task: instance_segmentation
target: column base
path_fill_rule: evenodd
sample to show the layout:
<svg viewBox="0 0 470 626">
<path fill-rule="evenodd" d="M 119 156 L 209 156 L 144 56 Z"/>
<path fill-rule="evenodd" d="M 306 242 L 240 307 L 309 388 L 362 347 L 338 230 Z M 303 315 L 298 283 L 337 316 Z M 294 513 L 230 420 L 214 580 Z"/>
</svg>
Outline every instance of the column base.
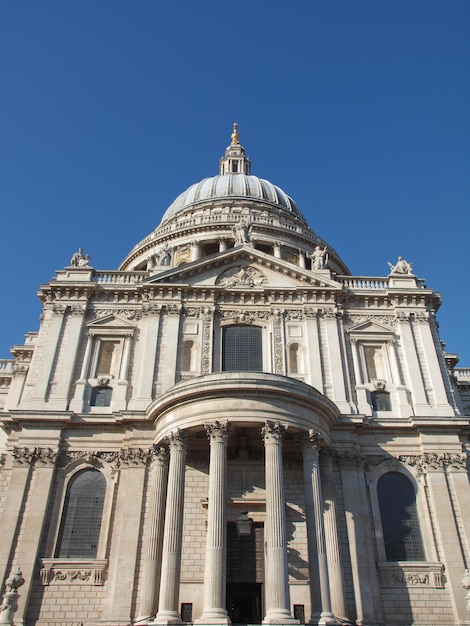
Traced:
<svg viewBox="0 0 470 626">
<path fill-rule="evenodd" d="M 228 626 L 232 623 L 225 610 L 221 610 L 218 612 L 214 611 L 205 613 L 199 618 L 195 619 L 193 623 L 196 624 L 203 625 L 207 624 L 210 625 L 215 624 L 213 625 L 219 624 Z"/>
<path fill-rule="evenodd" d="M 296 624 L 300 624 L 299 620 L 292 617 L 290 613 L 286 610 L 280 609 L 274 609 L 268 612 L 262 622 L 262 624 L 276 624 L 281 625 Z"/>
<path fill-rule="evenodd" d="M 149 622 L 149 625 L 169 626 L 173 624 L 182 624 L 181 617 L 177 612 L 169 611 L 163 611 L 159 612 L 153 621 Z"/>
<path fill-rule="evenodd" d="M 335 626 L 341 626 L 345 623 L 339 620 L 330 612 L 322 612 L 319 617 L 318 620 L 313 623 L 320 625 Z"/>
</svg>

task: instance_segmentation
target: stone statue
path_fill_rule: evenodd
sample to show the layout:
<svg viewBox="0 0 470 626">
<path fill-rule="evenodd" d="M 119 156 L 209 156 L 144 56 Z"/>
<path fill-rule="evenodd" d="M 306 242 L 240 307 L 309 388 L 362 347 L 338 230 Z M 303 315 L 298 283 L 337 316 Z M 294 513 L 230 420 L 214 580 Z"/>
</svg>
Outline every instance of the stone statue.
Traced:
<svg viewBox="0 0 470 626">
<path fill-rule="evenodd" d="M 85 255 L 82 248 L 79 248 L 77 252 L 74 253 L 70 261 L 70 265 L 76 267 L 86 267 L 90 266 L 90 255 L 88 254 Z"/>
<path fill-rule="evenodd" d="M 251 222 L 249 216 L 242 216 L 239 221 L 236 225 L 233 230 L 235 238 L 235 245 L 241 245 L 250 242 Z"/>
<path fill-rule="evenodd" d="M 169 266 L 171 261 L 171 249 L 167 242 L 158 252 L 158 265 L 163 266 Z"/>
<path fill-rule="evenodd" d="M 309 254 L 307 252 L 307 256 L 312 262 L 312 270 L 321 270 L 326 268 L 328 260 L 327 247 L 322 248 L 317 244 L 313 253 Z"/>
<path fill-rule="evenodd" d="M 408 275 L 412 274 L 412 264 L 404 260 L 402 256 L 399 256 L 396 264 L 394 266 L 392 263 L 388 262 L 389 267 L 392 273 L 403 274 L 408 274 Z"/>
</svg>

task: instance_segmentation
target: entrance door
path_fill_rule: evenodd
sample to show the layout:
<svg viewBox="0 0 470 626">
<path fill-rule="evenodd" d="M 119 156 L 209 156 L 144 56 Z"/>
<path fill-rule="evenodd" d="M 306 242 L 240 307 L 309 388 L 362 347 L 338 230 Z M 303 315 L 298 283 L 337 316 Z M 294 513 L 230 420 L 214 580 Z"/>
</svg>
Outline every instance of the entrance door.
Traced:
<svg viewBox="0 0 470 626">
<path fill-rule="evenodd" d="M 229 523 L 227 529 L 227 611 L 233 624 L 260 624 L 262 617 L 262 585 L 264 577 L 263 544 L 263 524 L 253 524 L 251 535 L 239 537 L 237 531 L 235 523 Z"/>
</svg>

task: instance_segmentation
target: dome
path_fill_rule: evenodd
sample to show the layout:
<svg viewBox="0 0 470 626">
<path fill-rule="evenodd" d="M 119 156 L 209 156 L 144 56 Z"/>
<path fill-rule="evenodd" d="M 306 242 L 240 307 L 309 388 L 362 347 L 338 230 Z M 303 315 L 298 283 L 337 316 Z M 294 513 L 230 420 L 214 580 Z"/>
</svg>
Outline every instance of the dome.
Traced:
<svg viewBox="0 0 470 626">
<path fill-rule="evenodd" d="M 246 199 L 262 201 L 287 211 L 306 223 L 307 222 L 291 197 L 286 194 L 281 188 L 264 179 L 241 173 L 229 173 L 207 178 L 190 186 L 187 190 L 180 194 L 165 212 L 162 219 L 162 225 L 168 220 L 187 208 L 202 203 L 213 200 L 234 199 Z"/>
</svg>

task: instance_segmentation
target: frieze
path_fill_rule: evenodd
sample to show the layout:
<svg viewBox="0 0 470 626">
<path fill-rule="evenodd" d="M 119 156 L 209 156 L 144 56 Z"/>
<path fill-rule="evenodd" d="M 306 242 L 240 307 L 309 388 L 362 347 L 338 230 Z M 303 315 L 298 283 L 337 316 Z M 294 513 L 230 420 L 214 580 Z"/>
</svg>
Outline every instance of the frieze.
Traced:
<svg viewBox="0 0 470 626">
<path fill-rule="evenodd" d="M 266 311 L 257 311 L 235 310 L 219 310 L 217 313 L 218 317 L 224 321 L 230 321 L 241 324 L 249 324 L 261 320 L 265 321 L 269 319 L 269 313 Z"/>
<path fill-rule="evenodd" d="M 443 565 L 439 563 L 407 564 L 407 563 L 394 564 L 382 562 L 378 564 L 381 577 L 382 587 L 390 588 L 397 587 L 411 587 L 416 588 L 421 587 L 440 588 L 444 588 Z"/>
<path fill-rule="evenodd" d="M 182 305 L 178 304 L 173 304 L 169 305 L 166 305 L 165 308 L 166 314 L 169 316 L 178 316 L 181 314 L 182 310 Z"/>
<path fill-rule="evenodd" d="M 89 465 L 94 465 L 96 462 L 103 461 L 109 465 L 112 469 L 118 469 L 125 465 L 135 465 L 142 466 L 146 465 L 151 458 L 157 454 L 153 448 L 146 449 L 138 448 L 123 448 L 117 451 L 61 451 L 59 459 L 59 464 L 62 468 L 75 461 L 80 460 Z"/>
<path fill-rule="evenodd" d="M 70 561 L 66 563 L 62 561 L 54 562 L 54 559 L 49 560 L 43 559 L 42 563 L 43 567 L 40 570 L 41 582 L 45 587 L 52 584 L 68 584 L 77 585 L 90 584 L 95 586 L 99 586 L 103 585 L 104 571 L 106 565 L 106 561 L 91 561 L 87 563 Z"/>
<path fill-rule="evenodd" d="M 29 368 L 29 366 L 24 364 L 16 363 L 15 363 L 13 367 L 13 374 L 16 375 L 24 375 L 28 372 Z"/>
<path fill-rule="evenodd" d="M 419 455 L 401 455 L 395 458 L 400 461 L 410 466 L 415 468 L 418 474 L 424 473 L 430 470 L 438 470 L 442 471 L 450 469 L 466 470 L 467 455 L 464 453 L 426 453 Z"/>
<path fill-rule="evenodd" d="M 45 448 L 37 447 L 33 448 L 21 447 L 15 447 L 13 450 L 13 458 L 15 465 L 30 465 L 34 462 L 49 466 L 54 466 L 58 457 L 58 453 L 50 448 Z"/>
<path fill-rule="evenodd" d="M 121 465 L 132 465 L 145 466 L 150 458 L 150 450 L 144 450 L 141 448 L 125 448 L 120 450 L 119 458 Z"/>
</svg>

